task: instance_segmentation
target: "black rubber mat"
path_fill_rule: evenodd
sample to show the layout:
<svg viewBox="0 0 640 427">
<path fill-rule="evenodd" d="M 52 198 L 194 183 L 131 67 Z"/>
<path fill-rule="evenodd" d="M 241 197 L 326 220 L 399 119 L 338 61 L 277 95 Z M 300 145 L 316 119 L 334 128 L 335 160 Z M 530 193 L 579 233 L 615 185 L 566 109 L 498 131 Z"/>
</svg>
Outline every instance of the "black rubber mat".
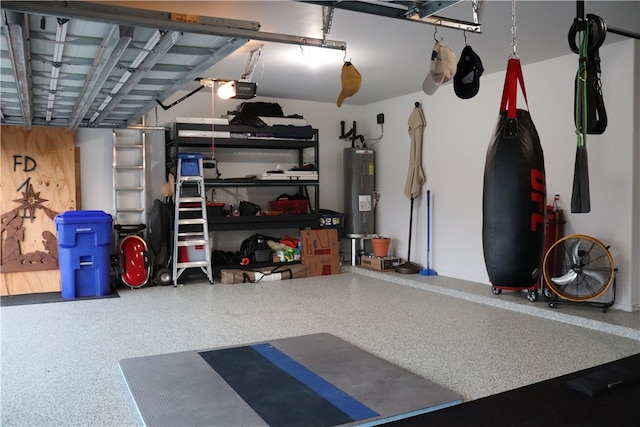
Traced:
<svg viewBox="0 0 640 427">
<path fill-rule="evenodd" d="M 506 427 L 545 426 L 601 426 L 634 427 L 640 426 L 640 353 L 608 363 L 490 396 L 438 411 L 400 420 L 390 424 L 395 427 L 442 426 Z M 587 383 L 597 382 L 602 378 L 610 377 L 613 369 L 613 380 L 602 383 L 599 392 L 594 397 L 575 389 L 574 382 Z M 617 372 L 627 372 L 620 377 Z"/>
<path fill-rule="evenodd" d="M 91 296 L 68 299 L 63 298 L 61 292 L 53 292 L 28 294 L 3 296 L 0 299 L 0 306 L 15 306 L 33 304 L 38 304 L 59 302 L 76 301 L 120 297 L 116 289 L 111 288 L 110 293 L 104 296 Z"/>
<path fill-rule="evenodd" d="M 263 356 L 252 347 L 240 347 L 199 353 L 205 360 L 261 418 L 267 422 L 271 427 L 286 426 L 295 423 L 306 426 L 328 426 L 342 424 L 356 420 L 335 406 L 321 395 L 298 379 L 279 367 Z M 372 411 L 372 416 L 379 415 Z"/>
</svg>

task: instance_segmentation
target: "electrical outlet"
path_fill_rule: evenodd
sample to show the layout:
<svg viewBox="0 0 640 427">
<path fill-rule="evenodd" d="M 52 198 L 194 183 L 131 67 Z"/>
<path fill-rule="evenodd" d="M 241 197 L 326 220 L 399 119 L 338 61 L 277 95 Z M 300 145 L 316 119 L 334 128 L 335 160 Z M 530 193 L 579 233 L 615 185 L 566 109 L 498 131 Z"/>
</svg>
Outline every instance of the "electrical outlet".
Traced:
<svg viewBox="0 0 640 427">
<path fill-rule="evenodd" d="M 381 113 L 376 115 L 378 116 L 376 117 L 378 125 L 379 124 L 383 124 L 384 122 L 384 115 L 385 114 Z"/>
</svg>

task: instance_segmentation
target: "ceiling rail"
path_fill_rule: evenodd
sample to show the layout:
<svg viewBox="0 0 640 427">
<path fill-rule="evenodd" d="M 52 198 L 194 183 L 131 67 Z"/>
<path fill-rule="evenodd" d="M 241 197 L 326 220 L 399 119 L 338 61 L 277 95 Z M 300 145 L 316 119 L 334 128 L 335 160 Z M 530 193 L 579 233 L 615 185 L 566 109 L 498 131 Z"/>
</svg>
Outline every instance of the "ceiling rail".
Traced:
<svg viewBox="0 0 640 427">
<path fill-rule="evenodd" d="M 619 35 L 640 40 L 640 33 L 636 33 L 631 31 L 610 26 L 605 24 L 606 28 L 606 32 L 610 32 Z M 577 0 L 576 3 L 576 23 L 586 22 L 585 15 L 585 0 Z"/>
<path fill-rule="evenodd" d="M 411 22 L 416 22 L 479 34 L 482 33 L 480 23 L 476 22 L 470 22 L 436 15 L 434 14 L 462 1 L 463 0 L 449 1 L 425 1 L 403 2 L 375 1 L 316 1 L 298 0 L 304 3 L 332 7 L 345 10 L 404 20 Z M 475 20 L 480 9 L 474 1 L 472 12 Z"/>
<path fill-rule="evenodd" d="M 2 9 L 37 14 L 52 15 L 60 17 L 90 19 L 103 22 L 116 23 L 121 25 L 140 26 L 193 33 L 231 37 L 246 38 L 260 41 L 309 46 L 340 50 L 346 50 L 346 42 L 275 33 L 263 32 L 259 31 L 260 22 L 184 14 L 137 9 L 103 4 L 74 1 L 2 1 L 1 5 Z"/>
</svg>

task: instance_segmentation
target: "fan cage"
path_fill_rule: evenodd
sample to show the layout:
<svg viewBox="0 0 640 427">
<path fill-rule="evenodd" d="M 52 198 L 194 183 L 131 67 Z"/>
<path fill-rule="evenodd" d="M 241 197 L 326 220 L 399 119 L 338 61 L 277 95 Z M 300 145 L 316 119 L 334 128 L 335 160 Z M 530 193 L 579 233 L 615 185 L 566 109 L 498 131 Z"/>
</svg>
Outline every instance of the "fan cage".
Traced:
<svg viewBox="0 0 640 427">
<path fill-rule="evenodd" d="M 546 253 L 543 262 L 543 272 L 545 283 L 553 293 L 569 301 L 582 302 L 598 298 L 604 294 L 614 281 L 615 270 L 613 258 L 605 245 L 594 237 L 578 234 L 573 234 L 562 238 L 553 244 Z M 566 274 L 573 276 L 572 270 L 576 275 L 564 285 L 556 283 L 553 279 L 557 281 Z"/>
</svg>

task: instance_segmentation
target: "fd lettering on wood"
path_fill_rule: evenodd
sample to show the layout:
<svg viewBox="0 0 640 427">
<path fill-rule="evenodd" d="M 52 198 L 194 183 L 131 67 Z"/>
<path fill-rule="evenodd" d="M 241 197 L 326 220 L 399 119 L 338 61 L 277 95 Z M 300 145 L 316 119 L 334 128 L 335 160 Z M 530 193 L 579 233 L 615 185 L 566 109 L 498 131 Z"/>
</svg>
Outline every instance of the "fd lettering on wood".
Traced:
<svg viewBox="0 0 640 427">
<path fill-rule="evenodd" d="M 75 209 L 75 177 L 73 133 L 66 129 L 34 127 L 30 130 L 15 126 L 2 126 L 1 140 L 2 150 L 2 172 L 0 186 L 1 196 L 0 209 L 2 229 L 1 264 L 2 273 L 42 271 L 58 269 L 58 251 L 54 217 L 59 213 L 69 210 Z"/>
</svg>

